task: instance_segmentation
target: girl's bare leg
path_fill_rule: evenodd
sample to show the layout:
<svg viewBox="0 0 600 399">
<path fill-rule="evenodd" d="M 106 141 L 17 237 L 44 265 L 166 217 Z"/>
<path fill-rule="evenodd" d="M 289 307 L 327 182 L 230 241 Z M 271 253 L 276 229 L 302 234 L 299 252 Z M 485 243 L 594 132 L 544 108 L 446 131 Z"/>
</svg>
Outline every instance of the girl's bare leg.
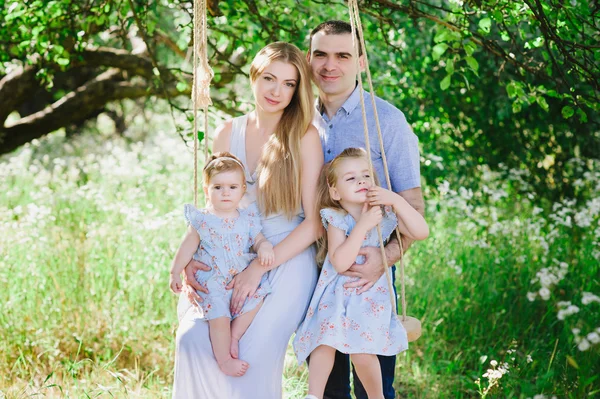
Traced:
<svg viewBox="0 0 600 399">
<path fill-rule="evenodd" d="M 381 368 L 377 356 L 372 354 L 351 354 L 351 360 L 358 376 L 366 392 L 369 399 L 384 399 Z"/>
<path fill-rule="evenodd" d="M 323 397 L 325 388 L 334 363 L 335 353 L 335 349 L 329 346 L 321 345 L 314 349 L 310 355 L 309 370 L 309 377 L 308 379 L 309 387 L 308 391 L 309 395 L 313 395 L 319 398 Z"/>
<path fill-rule="evenodd" d="M 254 318 L 262 306 L 263 302 L 261 301 L 255 308 L 248 312 L 243 314 L 234 319 L 231 323 L 231 335 L 230 354 L 233 359 L 238 359 L 239 347 L 239 341 L 250 325 L 254 319 Z"/>
<path fill-rule="evenodd" d="M 243 376 L 250 365 L 248 363 L 238 359 L 233 359 L 230 354 L 230 334 L 231 336 L 230 326 L 231 322 L 229 318 L 223 317 L 209 320 L 209 333 L 212 347 L 215 358 L 221 370 L 225 374 L 231 376 Z"/>
</svg>

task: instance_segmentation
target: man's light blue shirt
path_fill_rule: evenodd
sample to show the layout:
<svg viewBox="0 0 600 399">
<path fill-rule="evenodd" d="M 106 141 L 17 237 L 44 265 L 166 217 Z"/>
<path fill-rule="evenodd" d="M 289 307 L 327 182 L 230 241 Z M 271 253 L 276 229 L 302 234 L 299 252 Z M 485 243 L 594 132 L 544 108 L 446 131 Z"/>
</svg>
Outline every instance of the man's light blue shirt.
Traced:
<svg viewBox="0 0 600 399">
<path fill-rule="evenodd" d="M 384 148 L 390 176 L 392 191 L 399 192 L 420 186 L 420 160 L 417 137 L 413 132 L 403 113 L 394 106 L 376 96 L 375 100 L 383 139 Z M 360 99 L 360 89 L 358 86 L 330 121 L 325 111 L 321 114 L 318 100 L 314 124 L 318 129 L 326 162 L 329 162 L 346 148 L 355 147 L 366 148 Z M 376 125 L 370 94 L 363 90 L 364 96 L 372 160 L 382 187 L 387 188 Z"/>
</svg>

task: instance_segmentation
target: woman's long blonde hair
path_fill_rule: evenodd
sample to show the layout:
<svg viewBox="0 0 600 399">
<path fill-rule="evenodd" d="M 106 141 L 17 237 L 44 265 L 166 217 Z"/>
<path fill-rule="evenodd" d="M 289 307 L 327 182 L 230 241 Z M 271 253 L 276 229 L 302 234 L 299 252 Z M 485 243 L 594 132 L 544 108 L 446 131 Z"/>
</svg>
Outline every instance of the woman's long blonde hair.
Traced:
<svg viewBox="0 0 600 399">
<path fill-rule="evenodd" d="M 258 181 L 258 192 L 257 201 L 262 211 L 267 215 L 281 212 L 291 219 L 301 208 L 301 165 L 300 142 L 312 121 L 314 109 L 314 101 L 310 78 L 310 68 L 302 52 L 294 45 L 283 42 L 275 42 L 264 47 L 256 56 L 251 64 L 250 73 L 251 84 L 255 82 L 269 64 L 276 61 L 292 64 L 298 70 L 298 78 L 297 87 L 289 105 L 285 109 L 276 128 L 263 149 L 257 169 Z"/>
<path fill-rule="evenodd" d="M 343 161 L 349 159 L 363 159 L 368 163 L 368 157 L 366 151 L 361 148 L 348 148 L 343 151 L 330 162 L 324 165 L 323 169 L 320 176 L 318 185 L 317 198 L 318 209 L 324 209 L 328 208 L 344 212 L 346 212 L 337 200 L 331 199 L 330 188 L 334 188 L 338 179 L 337 166 Z M 318 249 L 317 254 L 317 262 L 322 265 L 327 254 L 327 232 L 318 239 L 317 244 Z M 375 175 L 375 182 L 378 184 L 377 176 Z"/>
</svg>

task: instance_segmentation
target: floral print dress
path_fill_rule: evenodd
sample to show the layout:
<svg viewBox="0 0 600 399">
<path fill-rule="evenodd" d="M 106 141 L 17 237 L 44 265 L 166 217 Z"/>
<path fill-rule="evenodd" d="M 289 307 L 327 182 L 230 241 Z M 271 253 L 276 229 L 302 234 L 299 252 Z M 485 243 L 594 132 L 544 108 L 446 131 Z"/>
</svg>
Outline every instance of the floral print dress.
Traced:
<svg viewBox="0 0 600 399">
<path fill-rule="evenodd" d="M 198 209 L 187 203 L 184 207 L 184 215 L 187 223 L 197 230 L 200 237 L 200 244 L 193 258 L 211 267 L 211 271 L 197 271 L 196 276 L 197 281 L 204 287 L 208 289 L 208 294 L 198 291 L 203 301 L 198 304 L 202 309 L 206 320 L 222 317 L 227 317 L 232 319 L 255 308 L 271 290 L 270 286 L 265 273 L 258 289 L 253 297 L 247 299 L 240 313 L 232 316 L 230 310 L 230 303 L 233 290 L 226 290 L 225 287 L 230 283 L 234 276 L 245 269 L 257 255 L 248 252 L 262 229 L 257 207 L 253 205 L 245 209 L 238 209 L 239 216 L 234 218 L 222 218 L 210 213 L 207 209 Z"/>
<path fill-rule="evenodd" d="M 299 364 L 303 363 L 313 350 L 320 345 L 327 345 L 347 354 L 359 353 L 363 354 L 394 355 L 409 348 L 406 332 L 390 302 L 387 280 L 385 274 L 366 292 L 356 295 L 356 289 L 346 289 L 343 285 L 357 279 L 337 274 L 327 255 L 305 318 L 298 329 L 293 344 Z M 332 225 L 344 231 L 348 237 L 356 223 L 353 217 L 344 211 L 329 209 L 321 209 L 322 224 L 328 229 Z M 389 237 L 397 224 L 397 219 L 391 208 L 386 207 L 384 217 L 381 223 L 383 237 Z M 369 246 L 380 247 L 376 227 L 365 236 L 362 247 Z M 358 256 L 356 262 L 364 264 L 364 257 Z"/>
</svg>

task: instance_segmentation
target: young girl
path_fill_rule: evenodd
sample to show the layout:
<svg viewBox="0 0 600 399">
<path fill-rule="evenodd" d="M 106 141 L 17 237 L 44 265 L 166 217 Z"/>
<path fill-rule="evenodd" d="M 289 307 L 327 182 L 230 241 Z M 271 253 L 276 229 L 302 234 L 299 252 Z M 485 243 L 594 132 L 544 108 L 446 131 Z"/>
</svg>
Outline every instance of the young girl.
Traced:
<svg viewBox="0 0 600 399">
<path fill-rule="evenodd" d="M 391 191 L 371 185 L 367 154 L 363 149 L 349 148 L 336 157 L 324 169 L 319 189 L 322 221 L 326 229 L 326 247 L 320 244 L 319 261 L 327 253 L 319 279 L 305 318 L 296 333 L 294 348 L 300 365 L 310 354 L 309 371 L 309 394 L 305 399 L 319 399 L 323 397 L 325 387 L 333 365 L 336 350 L 350 355 L 356 371 L 370 399 L 383 399 L 382 376 L 377 355 L 394 355 L 408 348 L 406 332 L 390 303 L 387 280 L 384 274 L 365 294 L 357 295 L 354 289 L 346 289 L 343 285 L 354 279 L 341 275 L 355 263 L 364 263 L 363 257 L 356 257 L 362 246 L 380 246 L 376 226 L 380 221 L 383 237 L 388 238 L 398 224 L 402 234 L 416 240 L 425 239 L 428 235 L 428 227 L 423 217 L 400 196 Z"/>
<path fill-rule="evenodd" d="M 250 247 L 254 248 L 262 265 L 270 266 L 274 260 L 273 245 L 262 236 L 257 207 L 238 209 L 238 205 L 246 190 L 244 167 L 238 158 L 227 152 L 215 153 L 203 169 L 204 184 L 203 188 L 209 205 L 200 210 L 187 203 L 184 207 L 185 218 L 189 225 L 187 233 L 173 260 L 170 279 L 170 289 L 176 293 L 181 292 L 182 286 L 181 273 L 192 257 L 212 268 L 209 272 L 198 271 L 195 278 L 209 293 L 198 292 L 202 299 L 200 306 L 209 324 L 210 339 L 215 357 L 220 368 L 226 374 L 232 376 L 243 376 L 249 366 L 247 362 L 238 359 L 238 342 L 249 326 L 262 304 L 264 298 L 271 290 L 265 275 L 255 295 L 247 300 L 239 314 L 232 314 L 230 307 L 232 291 L 225 289 L 234 276 L 246 268 L 255 256 L 248 252 Z"/>
</svg>

